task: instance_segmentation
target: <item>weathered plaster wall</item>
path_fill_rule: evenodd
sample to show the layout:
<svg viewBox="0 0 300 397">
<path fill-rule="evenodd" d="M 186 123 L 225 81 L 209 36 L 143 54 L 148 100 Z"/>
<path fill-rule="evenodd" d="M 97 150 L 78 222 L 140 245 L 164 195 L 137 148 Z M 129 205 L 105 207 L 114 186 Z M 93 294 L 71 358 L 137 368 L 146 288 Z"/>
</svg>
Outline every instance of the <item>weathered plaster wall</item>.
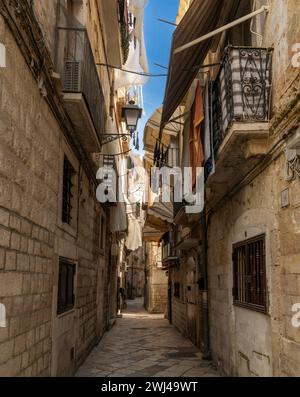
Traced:
<svg viewBox="0 0 300 397">
<path fill-rule="evenodd" d="M 299 212 L 299 203 L 297 197 L 299 193 L 299 182 L 294 181 L 291 185 L 283 179 L 284 163 L 283 155 L 249 185 L 241 190 L 229 201 L 225 202 L 221 209 L 211 216 L 208 239 L 210 323 L 211 345 L 213 357 L 227 373 L 248 376 L 292 375 L 299 374 L 300 363 L 299 344 L 299 330 L 292 327 L 292 304 L 300 301 L 299 276 L 299 268 L 296 264 L 300 249 L 300 240 L 299 225 L 296 220 Z M 263 233 L 266 235 L 266 260 L 269 309 L 266 315 L 242 308 L 234 307 L 232 297 L 232 244 Z M 280 203 L 281 191 L 288 186 L 290 190 L 291 203 L 288 208 L 282 209 Z"/>
<path fill-rule="evenodd" d="M 210 322 L 211 344 L 213 357 L 227 374 L 252 376 L 281 375 L 299 375 L 300 361 L 299 329 L 293 327 L 291 323 L 292 315 L 292 305 L 300 301 L 299 278 L 300 231 L 299 226 L 299 181 L 288 182 L 284 179 L 285 163 L 284 144 L 279 155 L 254 180 L 232 197 L 224 198 L 222 205 L 211 215 L 208 240 Z M 273 145 L 277 136 L 287 130 L 287 125 L 297 123 L 297 104 L 299 100 L 299 69 L 292 66 L 292 46 L 300 40 L 300 30 L 299 26 L 300 2 L 293 0 L 270 0 L 271 9 L 266 19 L 258 17 L 259 22 L 254 28 L 263 35 L 262 46 L 274 48 L 273 63 L 273 85 L 272 90 L 273 102 L 269 147 Z M 266 233 L 266 259 L 269 307 L 268 316 L 246 309 L 234 307 L 232 303 L 232 244 L 262 233 Z M 285 208 L 281 208 L 281 191 L 289 189 L 289 205 Z M 266 1 L 257 1 L 257 7 L 261 6 Z"/>
<path fill-rule="evenodd" d="M 273 68 L 273 75 L 276 88 L 273 92 L 273 97 L 274 111 L 276 111 L 291 101 L 291 100 L 299 90 L 300 86 L 295 80 L 299 74 L 299 69 L 292 66 L 292 57 L 294 54 L 291 49 L 295 43 L 300 42 L 300 26 L 299 22 L 300 8 L 300 3 L 296 0 L 270 0 L 271 7 L 270 12 L 266 20 L 265 28 L 263 31 L 263 41 L 262 45 L 266 47 L 274 47 Z M 259 1 L 265 5 L 265 1 Z"/>
<path fill-rule="evenodd" d="M 197 282 L 198 282 L 200 275 L 199 270 L 197 249 L 195 248 L 188 251 L 183 251 L 181 255 L 180 266 L 170 269 L 170 273 L 172 285 L 172 323 L 182 334 L 191 339 L 193 343 L 200 347 L 202 342 L 202 329 L 201 296 Z M 174 283 L 180 283 L 180 298 L 174 296 Z"/>
</svg>

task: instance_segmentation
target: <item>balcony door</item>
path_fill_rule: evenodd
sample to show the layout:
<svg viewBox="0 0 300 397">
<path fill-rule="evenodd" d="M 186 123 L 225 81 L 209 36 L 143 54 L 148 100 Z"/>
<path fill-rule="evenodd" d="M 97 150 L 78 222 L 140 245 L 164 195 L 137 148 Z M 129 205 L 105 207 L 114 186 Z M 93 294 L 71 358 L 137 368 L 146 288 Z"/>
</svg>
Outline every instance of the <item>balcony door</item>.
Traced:
<svg viewBox="0 0 300 397">
<path fill-rule="evenodd" d="M 229 30 L 227 36 L 227 40 L 226 44 L 236 46 L 253 46 L 252 40 L 251 25 L 251 20 L 249 20 Z M 236 14 L 236 19 L 241 18 L 241 17 L 251 13 L 253 9 L 253 0 L 247 0 L 249 1 L 242 0 Z"/>
</svg>

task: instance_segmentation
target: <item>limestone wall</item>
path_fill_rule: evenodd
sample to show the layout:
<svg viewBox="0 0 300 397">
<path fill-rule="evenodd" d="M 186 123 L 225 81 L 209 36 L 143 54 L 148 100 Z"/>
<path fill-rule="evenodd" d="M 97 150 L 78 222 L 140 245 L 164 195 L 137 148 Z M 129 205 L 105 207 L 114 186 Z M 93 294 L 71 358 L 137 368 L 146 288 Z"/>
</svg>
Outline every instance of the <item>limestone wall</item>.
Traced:
<svg viewBox="0 0 300 397">
<path fill-rule="evenodd" d="M 5 44 L 7 52 L 7 68 L 0 70 L 0 302 L 6 305 L 8 327 L 0 329 L 0 375 L 20 375 L 29 376 L 70 375 L 102 335 L 107 325 L 108 296 L 97 301 L 97 282 L 104 289 L 107 284 L 107 249 L 105 261 L 100 261 L 97 215 L 99 211 L 94 192 L 94 188 L 74 152 L 67 142 L 45 99 L 41 96 L 36 82 L 33 78 L 9 29 L 0 16 L 0 41 Z M 78 216 L 74 220 L 73 227 L 68 228 L 60 223 L 63 156 L 64 152 L 70 158 L 78 174 Z M 75 309 L 67 314 L 57 316 L 58 256 L 70 259 L 76 264 L 75 287 Z M 102 320 L 98 322 L 98 309 L 104 312 Z"/>
<path fill-rule="evenodd" d="M 299 226 L 299 180 L 289 181 L 285 180 L 285 144 L 284 141 L 266 168 L 257 167 L 257 176 L 232 197 L 225 197 L 220 205 L 209 218 L 208 246 L 210 329 L 210 336 L 213 358 L 227 374 L 247 376 L 273 376 L 300 375 L 300 348 L 299 329 L 292 326 L 292 305 L 300 301 L 299 276 L 300 233 Z M 271 115 L 269 149 L 273 146 L 279 135 L 289 131 L 291 126 L 296 124 L 299 116 L 299 69 L 292 66 L 292 46 L 299 41 L 299 26 L 300 2 L 292 0 L 270 0 L 270 12 L 267 17 L 258 17 L 253 29 L 263 35 L 262 46 L 274 48 L 273 63 L 272 111 Z M 268 314 L 263 314 L 247 309 L 234 306 L 232 296 L 233 277 L 232 266 L 232 244 L 263 233 L 266 237 L 266 255 L 268 302 Z M 286 188 L 289 199 L 286 207 L 281 206 L 281 195 Z M 257 1 L 257 7 L 267 2 Z"/>
<path fill-rule="evenodd" d="M 0 375 L 35 375 L 50 374 L 52 288 L 53 282 L 55 239 L 55 226 L 57 218 L 58 174 L 57 149 L 60 145 L 59 128 L 46 103 L 41 97 L 36 84 L 26 66 L 12 35 L 0 16 L 0 41 L 5 43 L 7 51 L 7 68 L 0 70 L 0 205 L 1 209 L 0 230 L 1 259 L 0 266 L 0 301 L 4 303 L 7 311 L 8 327 L 0 329 Z"/>
<path fill-rule="evenodd" d="M 179 24 L 182 19 L 187 11 L 189 7 L 192 2 L 192 0 L 180 0 L 179 3 L 179 7 L 177 16 L 176 20 L 176 24 Z"/>
<path fill-rule="evenodd" d="M 157 247 L 157 243 L 146 243 L 147 247 L 146 266 L 146 279 L 145 298 L 146 308 L 149 312 L 156 313 L 166 313 L 167 308 L 168 294 L 168 278 L 164 270 L 157 266 L 157 261 L 160 256 L 158 252 L 159 248 Z"/>
<path fill-rule="evenodd" d="M 270 47 L 274 48 L 273 65 L 273 77 L 276 87 L 273 91 L 273 99 L 274 113 L 280 110 L 292 101 L 300 87 L 299 82 L 295 81 L 299 75 L 299 69 L 292 66 L 292 56 L 296 54 L 292 50 L 295 43 L 300 42 L 300 28 L 299 24 L 300 4 L 298 0 L 270 0 L 270 12 L 264 24 L 262 24 L 263 28 L 262 32 L 263 36 L 263 40 L 262 45 L 266 47 Z M 257 6 L 267 3 L 261 0 L 257 2 Z"/>
<path fill-rule="evenodd" d="M 299 375 L 300 361 L 299 329 L 294 328 L 291 323 L 293 314 L 292 305 L 300 301 L 299 276 L 300 269 L 297 261 L 299 257 L 300 238 L 298 218 L 299 214 L 299 180 L 290 184 L 283 179 L 284 158 L 283 155 L 250 184 L 225 203 L 221 209 L 211 216 L 208 240 L 210 319 L 211 346 L 214 358 L 227 373 L 248 376 Z M 266 257 L 268 298 L 269 306 L 267 315 L 250 310 L 233 306 L 232 293 L 233 278 L 232 263 L 232 244 L 262 234 L 266 234 Z M 281 192 L 288 187 L 291 202 L 287 208 L 281 208 Z"/>
</svg>

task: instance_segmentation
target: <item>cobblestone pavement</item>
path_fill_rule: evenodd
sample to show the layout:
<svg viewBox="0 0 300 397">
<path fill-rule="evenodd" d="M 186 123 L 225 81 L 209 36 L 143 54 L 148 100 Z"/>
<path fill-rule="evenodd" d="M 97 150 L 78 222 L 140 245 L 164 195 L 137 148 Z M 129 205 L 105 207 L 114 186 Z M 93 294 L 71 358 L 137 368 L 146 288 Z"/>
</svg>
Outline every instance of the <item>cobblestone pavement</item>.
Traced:
<svg viewBox="0 0 300 397">
<path fill-rule="evenodd" d="M 201 352 L 189 340 L 185 338 L 161 315 L 150 315 L 142 307 L 142 300 L 138 299 L 128 302 L 128 308 L 123 314 L 123 318 L 119 318 L 114 326 L 103 338 L 99 344 L 92 352 L 84 364 L 79 369 L 76 376 L 93 377 L 209 377 L 219 376 L 212 364 L 201 359 Z"/>
</svg>

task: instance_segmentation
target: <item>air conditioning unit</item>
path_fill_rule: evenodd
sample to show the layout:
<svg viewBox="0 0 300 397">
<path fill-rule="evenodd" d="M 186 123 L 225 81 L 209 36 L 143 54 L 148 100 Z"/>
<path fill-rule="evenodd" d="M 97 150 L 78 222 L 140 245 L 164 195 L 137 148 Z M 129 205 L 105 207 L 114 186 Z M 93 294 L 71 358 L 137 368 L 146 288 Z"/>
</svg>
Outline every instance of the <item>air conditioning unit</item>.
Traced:
<svg viewBox="0 0 300 397">
<path fill-rule="evenodd" d="M 74 92 L 78 93 L 82 91 L 81 83 L 82 79 L 82 65 L 81 61 L 66 61 L 65 64 L 64 71 L 63 86 L 63 90 L 66 92 Z"/>
</svg>

